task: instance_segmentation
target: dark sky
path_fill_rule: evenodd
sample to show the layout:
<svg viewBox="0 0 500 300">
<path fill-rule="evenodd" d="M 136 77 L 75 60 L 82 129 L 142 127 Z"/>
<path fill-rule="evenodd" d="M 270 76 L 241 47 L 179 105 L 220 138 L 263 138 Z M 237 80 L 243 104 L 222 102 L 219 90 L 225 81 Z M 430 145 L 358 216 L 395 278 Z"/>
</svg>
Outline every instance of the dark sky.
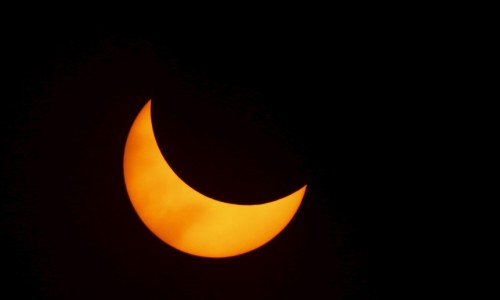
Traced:
<svg viewBox="0 0 500 300">
<path fill-rule="evenodd" d="M 397 43 L 367 26 L 274 28 L 257 30 L 251 27 L 233 32 L 203 29 L 181 31 L 159 22 L 148 30 L 104 29 L 97 27 L 29 26 L 7 36 L 8 99 L 2 103 L 2 258 L 3 292 L 13 292 L 34 299 L 381 299 L 391 271 L 390 259 L 396 257 L 392 218 L 400 204 L 405 178 L 399 175 L 407 162 L 404 121 L 411 113 L 406 103 L 396 101 L 406 80 L 399 73 L 407 58 L 396 54 Z M 227 202 L 242 203 L 263 203 L 287 194 L 304 184 L 309 186 L 298 213 L 286 229 L 265 246 L 247 254 L 227 259 L 205 259 L 184 254 L 166 245 L 149 232 L 135 214 L 126 194 L 122 171 L 123 148 L 129 128 L 142 106 L 153 98 L 153 123 L 160 148 L 181 177 L 198 190 Z"/>
</svg>

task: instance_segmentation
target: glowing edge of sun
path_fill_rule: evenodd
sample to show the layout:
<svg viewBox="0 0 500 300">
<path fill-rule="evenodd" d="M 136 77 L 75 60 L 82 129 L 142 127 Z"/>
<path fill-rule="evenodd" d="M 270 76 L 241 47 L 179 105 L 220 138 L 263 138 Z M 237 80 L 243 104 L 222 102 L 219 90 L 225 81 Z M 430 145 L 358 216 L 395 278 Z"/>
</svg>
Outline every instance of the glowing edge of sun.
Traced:
<svg viewBox="0 0 500 300">
<path fill-rule="evenodd" d="M 271 202 L 255 205 L 240 205 L 221 202 L 197 192 L 178 177 L 167 163 L 160 151 L 155 138 L 151 120 L 151 101 L 150 99 L 137 116 L 130 130 L 126 143 L 124 154 L 124 173 L 126 188 L 133 206 L 141 220 L 156 236 L 169 245 L 183 252 L 198 256 L 215 258 L 235 256 L 251 251 L 267 243 L 282 231 L 291 220 L 297 211 L 305 194 L 306 186 L 287 196 Z"/>
</svg>

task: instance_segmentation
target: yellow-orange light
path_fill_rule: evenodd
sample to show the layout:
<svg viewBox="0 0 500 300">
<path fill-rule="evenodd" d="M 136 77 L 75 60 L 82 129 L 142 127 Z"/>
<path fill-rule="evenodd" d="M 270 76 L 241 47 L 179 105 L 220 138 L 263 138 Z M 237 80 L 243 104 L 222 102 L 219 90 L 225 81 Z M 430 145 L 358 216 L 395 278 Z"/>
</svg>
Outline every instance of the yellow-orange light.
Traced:
<svg viewBox="0 0 500 300">
<path fill-rule="evenodd" d="M 283 198 L 268 203 L 256 205 L 241 205 L 224 203 L 208 197 L 191 188 L 176 175 L 162 156 L 155 139 L 151 121 L 151 101 L 149 101 L 139 113 L 130 130 L 124 152 L 124 174 L 127 191 L 134 208 L 140 218 L 153 233 L 166 243 L 179 250 L 194 255 L 208 257 L 227 257 L 242 254 L 262 246 L 273 238 L 287 226 L 299 207 L 305 192 L 306 186 Z"/>
</svg>

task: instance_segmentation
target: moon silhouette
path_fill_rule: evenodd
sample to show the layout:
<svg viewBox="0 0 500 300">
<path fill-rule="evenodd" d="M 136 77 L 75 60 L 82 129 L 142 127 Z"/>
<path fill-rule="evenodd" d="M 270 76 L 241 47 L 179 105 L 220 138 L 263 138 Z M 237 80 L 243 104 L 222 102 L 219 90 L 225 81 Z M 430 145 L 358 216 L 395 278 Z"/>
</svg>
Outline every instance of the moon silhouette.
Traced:
<svg viewBox="0 0 500 300">
<path fill-rule="evenodd" d="M 250 205 L 242 205 L 222 202 L 199 193 L 177 176 L 162 155 L 156 141 L 151 120 L 151 100 L 149 100 L 137 116 L 131 128 L 125 145 L 123 165 L 126 188 L 133 207 L 141 220 L 156 236 L 169 245 L 183 252 L 197 256 L 217 258 L 235 256 L 257 249 L 271 240 L 283 230 L 291 220 L 299 208 L 306 190 L 306 185 L 285 197 L 264 204 Z"/>
</svg>

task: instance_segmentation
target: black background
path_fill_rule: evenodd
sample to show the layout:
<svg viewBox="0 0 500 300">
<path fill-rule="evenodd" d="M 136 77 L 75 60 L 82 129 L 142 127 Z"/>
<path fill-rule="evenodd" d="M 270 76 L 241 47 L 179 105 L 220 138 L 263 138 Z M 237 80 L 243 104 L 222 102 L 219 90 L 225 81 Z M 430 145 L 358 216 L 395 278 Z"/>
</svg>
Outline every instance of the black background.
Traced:
<svg viewBox="0 0 500 300">
<path fill-rule="evenodd" d="M 413 134 L 407 121 L 412 118 L 414 91 L 405 88 L 410 80 L 404 70 L 418 58 L 406 55 L 399 34 L 374 26 L 373 22 L 293 22 L 258 28 L 252 24 L 236 28 L 226 25 L 214 29 L 201 25 L 187 30 L 185 23 L 167 24 L 157 20 L 139 28 L 137 19 L 126 26 L 69 26 L 65 23 L 36 24 L 7 33 L 5 40 L 8 97 L 2 103 L 2 202 L 3 288 L 5 292 L 38 299 L 285 299 L 383 299 L 392 282 L 394 261 L 404 266 L 407 258 L 400 256 L 398 218 L 406 218 L 401 204 L 414 196 L 403 191 L 409 180 L 404 170 L 414 161 L 408 136 Z M 201 192 L 227 202 L 248 204 L 272 201 L 308 183 L 308 189 L 296 217 L 273 241 L 250 253 L 228 259 L 207 259 L 186 255 L 164 244 L 145 228 L 130 205 L 123 182 L 122 161 L 124 144 L 132 121 L 149 98 L 153 100 L 153 124 L 161 151 L 181 177 Z"/>
</svg>

